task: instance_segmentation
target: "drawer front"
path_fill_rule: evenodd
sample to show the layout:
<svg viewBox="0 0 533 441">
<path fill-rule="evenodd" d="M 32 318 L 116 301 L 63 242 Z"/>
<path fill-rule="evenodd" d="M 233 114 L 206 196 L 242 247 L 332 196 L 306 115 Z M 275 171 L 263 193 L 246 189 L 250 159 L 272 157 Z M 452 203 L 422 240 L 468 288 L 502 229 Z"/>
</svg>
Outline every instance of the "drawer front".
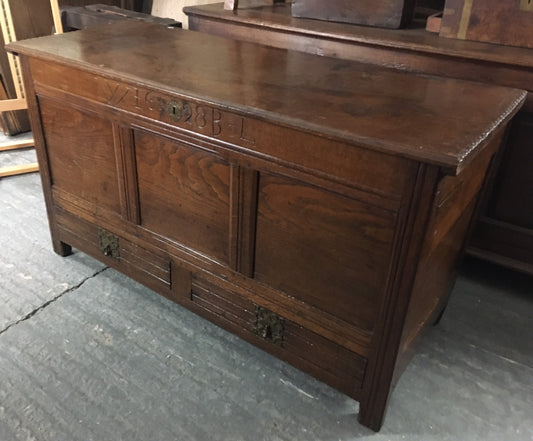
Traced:
<svg viewBox="0 0 533 441">
<path fill-rule="evenodd" d="M 367 363 L 365 358 L 326 338 L 252 301 L 228 287 L 222 288 L 208 280 L 198 271 L 191 272 L 190 267 L 181 263 L 166 252 L 130 241 L 120 235 L 86 221 L 59 208 L 56 212 L 57 224 L 61 240 L 100 260 L 159 293 L 197 313 L 217 324 L 354 398 L 359 398 Z"/>
<path fill-rule="evenodd" d="M 77 248 L 125 274 L 143 284 L 168 297 L 172 297 L 171 293 L 173 289 L 171 277 L 171 260 L 164 251 L 151 250 L 125 239 L 118 233 L 86 221 L 61 209 L 57 209 L 55 216 L 61 240 Z"/>
<path fill-rule="evenodd" d="M 244 297 L 227 290 L 222 289 L 197 276 L 193 276 L 191 294 L 186 306 L 219 325 L 233 332 L 265 350 L 290 363 L 352 397 L 358 399 L 366 367 L 366 359 L 323 337 L 252 302 Z"/>
</svg>

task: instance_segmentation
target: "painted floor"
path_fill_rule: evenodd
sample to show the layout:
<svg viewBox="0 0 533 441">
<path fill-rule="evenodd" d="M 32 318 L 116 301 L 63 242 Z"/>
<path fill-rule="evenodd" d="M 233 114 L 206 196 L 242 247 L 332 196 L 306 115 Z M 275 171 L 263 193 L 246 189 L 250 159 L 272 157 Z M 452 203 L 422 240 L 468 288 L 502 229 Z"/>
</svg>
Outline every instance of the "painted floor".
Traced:
<svg viewBox="0 0 533 441">
<path fill-rule="evenodd" d="M 533 440 L 533 278 L 475 260 L 464 262 L 449 305 L 440 324 L 431 329 L 393 392 L 384 426 L 377 434 L 357 424 L 358 403 L 351 399 L 150 291 L 80 252 L 66 258 L 53 254 L 38 173 L 0 179 L 0 441 L 29 440 L 41 441 L 188 440 L 268 441 L 429 440 L 493 441 Z M 30 150 L 0 154 L 0 166 L 31 159 L 34 153 Z"/>
</svg>

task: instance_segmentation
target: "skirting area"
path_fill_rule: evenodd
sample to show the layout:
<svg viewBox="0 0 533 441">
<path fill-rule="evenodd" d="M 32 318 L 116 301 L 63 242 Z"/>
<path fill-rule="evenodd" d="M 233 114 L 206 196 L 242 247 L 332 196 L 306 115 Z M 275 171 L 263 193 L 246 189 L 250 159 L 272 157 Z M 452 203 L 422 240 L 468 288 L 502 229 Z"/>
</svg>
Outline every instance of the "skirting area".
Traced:
<svg viewBox="0 0 533 441">
<path fill-rule="evenodd" d="M 531 331 L 533 312 L 533 279 L 479 261 L 465 261 L 443 320 L 422 340 L 420 348 L 394 391 L 382 431 L 376 434 L 357 423 L 357 403 L 316 380 L 244 342 L 81 253 L 63 259 L 52 252 L 38 173 L 0 179 L 0 440 L 74 441 L 101 440 L 232 440 L 285 440 L 289 441 L 370 439 L 374 441 L 463 440 L 533 440 L 533 340 Z M 33 151 L 1 154 L 0 165 L 31 159 Z"/>
</svg>

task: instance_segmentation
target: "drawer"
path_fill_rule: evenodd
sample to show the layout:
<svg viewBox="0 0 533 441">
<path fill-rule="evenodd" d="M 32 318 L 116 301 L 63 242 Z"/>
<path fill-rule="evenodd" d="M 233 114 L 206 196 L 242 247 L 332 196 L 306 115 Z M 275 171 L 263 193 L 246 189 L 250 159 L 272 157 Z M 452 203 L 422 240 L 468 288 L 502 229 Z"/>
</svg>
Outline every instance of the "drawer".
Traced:
<svg viewBox="0 0 533 441">
<path fill-rule="evenodd" d="M 278 314 L 274 313 L 230 289 L 222 288 L 205 279 L 200 273 L 192 273 L 164 251 L 147 249 L 105 229 L 84 220 L 59 208 L 56 212 L 57 225 L 60 239 L 125 274 L 139 282 L 241 337 L 255 345 L 315 377 L 355 399 L 359 399 L 367 362 L 366 358 Z"/>
<path fill-rule="evenodd" d="M 150 250 L 128 240 L 115 233 L 91 223 L 61 209 L 57 209 L 56 214 L 57 224 L 59 232 L 60 240 L 94 257 L 107 265 L 120 271 L 139 282 L 168 297 L 172 297 L 171 270 L 171 261 L 165 252 Z"/>
<path fill-rule="evenodd" d="M 367 363 L 365 358 L 287 319 L 268 310 L 238 294 L 214 285 L 199 276 L 193 276 L 191 294 L 186 306 L 218 325 L 233 332 L 251 343 L 284 360 L 346 394 L 356 399 L 359 397 Z"/>
</svg>

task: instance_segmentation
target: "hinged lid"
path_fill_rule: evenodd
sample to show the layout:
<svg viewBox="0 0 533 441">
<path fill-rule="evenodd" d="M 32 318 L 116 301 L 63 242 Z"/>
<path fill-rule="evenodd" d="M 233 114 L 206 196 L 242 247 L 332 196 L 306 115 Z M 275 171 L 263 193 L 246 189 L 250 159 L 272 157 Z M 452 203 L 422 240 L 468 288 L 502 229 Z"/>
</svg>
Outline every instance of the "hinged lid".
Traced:
<svg viewBox="0 0 533 441">
<path fill-rule="evenodd" d="M 492 132 L 510 119 L 524 102 L 527 92 L 514 89 L 402 72 L 350 61 L 329 58 L 273 48 L 179 29 L 171 29 L 140 22 L 125 22 L 119 24 L 18 42 L 8 45 L 10 51 L 74 66 L 94 73 L 197 99 L 252 117 L 363 147 L 442 166 L 455 174 L 481 149 Z"/>
</svg>

